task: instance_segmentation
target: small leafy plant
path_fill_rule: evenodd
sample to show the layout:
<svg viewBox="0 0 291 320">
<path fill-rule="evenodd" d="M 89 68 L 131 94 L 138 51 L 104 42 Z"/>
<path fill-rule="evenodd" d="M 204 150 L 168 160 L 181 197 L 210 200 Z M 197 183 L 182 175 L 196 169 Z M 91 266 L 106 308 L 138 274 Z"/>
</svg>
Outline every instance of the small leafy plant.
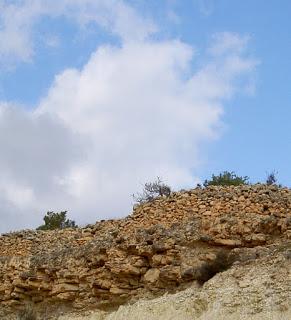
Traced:
<svg viewBox="0 0 291 320">
<path fill-rule="evenodd" d="M 212 186 L 223 186 L 236 185 L 234 186 L 240 185 L 244 185 L 249 184 L 249 177 L 247 176 L 239 176 L 232 171 L 233 172 L 225 171 L 217 175 L 212 175 L 212 178 L 209 180 L 205 180 L 203 185 L 205 186 L 203 187 Z"/>
<path fill-rule="evenodd" d="M 72 228 L 76 228 L 77 226 L 75 222 L 75 221 L 66 218 L 67 212 L 68 211 L 57 212 L 49 211 L 44 217 L 43 219 L 45 223 L 37 228 L 37 230 L 50 230 L 59 229 Z"/>
</svg>

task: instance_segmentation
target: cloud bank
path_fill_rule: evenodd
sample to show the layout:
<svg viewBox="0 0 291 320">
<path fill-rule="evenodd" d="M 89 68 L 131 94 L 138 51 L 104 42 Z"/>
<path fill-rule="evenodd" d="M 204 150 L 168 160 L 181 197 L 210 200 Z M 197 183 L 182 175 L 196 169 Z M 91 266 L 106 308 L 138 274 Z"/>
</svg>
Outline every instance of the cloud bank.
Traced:
<svg viewBox="0 0 291 320">
<path fill-rule="evenodd" d="M 35 51 L 35 41 L 37 37 L 36 27 L 41 20 L 45 17 L 67 19 L 81 28 L 85 28 L 88 24 L 94 24 L 102 27 L 107 31 L 114 35 L 118 36 L 123 41 L 132 41 L 143 40 L 156 31 L 157 28 L 153 22 L 143 17 L 134 9 L 121 0 L 62 0 L 58 1 L 44 0 L 0 0 L 0 62 L 10 63 L 14 64 L 19 61 L 26 62 L 32 61 Z"/>
<path fill-rule="evenodd" d="M 194 69 L 195 49 L 179 40 L 152 40 L 147 36 L 153 31 L 131 7 L 123 7 L 136 17 L 129 23 L 144 26 L 144 36 L 137 38 L 129 34 L 122 21 L 112 27 L 112 33 L 120 31 L 121 45 L 112 46 L 106 45 L 100 46 L 82 69 L 68 69 L 57 75 L 47 94 L 33 111 L 27 111 L 7 103 L 0 104 L 0 146 L 3 155 L 0 160 L 1 175 L 0 180 L 0 231 L 38 226 L 45 212 L 49 210 L 69 210 L 70 216 L 79 223 L 93 222 L 98 219 L 122 216 L 130 212 L 132 200 L 130 195 L 140 189 L 141 184 L 158 176 L 165 178 L 168 183 L 176 188 L 193 186 L 197 180 L 193 172 L 200 162 L 200 146 L 217 138 L 220 133 L 225 100 L 230 99 L 248 84 L 257 62 L 247 55 L 248 40 L 236 34 L 224 33 L 215 35 L 208 49 L 204 64 Z M 74 2 L 76 9 L 85 6 L 79 1 L 64 1 L 59 1 L 61 7 Z M 92 18 L 81 12 L 80 21 Z M 87 0 L 86 5 L 105 2 Z M 122 3 L 114 0 L 105 3 Z M 111 13 L 104 19 L 110 21 Z M 27 1 L 33 5 L 38 1 Z"/>
</svg>

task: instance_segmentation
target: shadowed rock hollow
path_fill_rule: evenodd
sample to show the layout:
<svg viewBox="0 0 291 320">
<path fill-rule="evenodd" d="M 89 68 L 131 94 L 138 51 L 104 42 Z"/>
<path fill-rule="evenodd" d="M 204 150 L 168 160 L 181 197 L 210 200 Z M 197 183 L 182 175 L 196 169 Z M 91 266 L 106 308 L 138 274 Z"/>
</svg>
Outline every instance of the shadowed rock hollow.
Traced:
<svg viewBox="0 0 291 320">
<path fill-rule="evenodd" d="M 4 319 L 17 319 L 18 312 L 30 305 L 38 314 L 39 319 L 57 318 L 62 314 L 64 319 L 73 319 L 74 315 L 81 314 L 83 320 L 85 313 L 95 312 L 85 319 L 194 319 L 208 319 L 218 318 L 225 319 L 230 315 L 235 319 L 243 319 L 243 315 L 256 319 L 284 319 L 290 315 L 291 293 L 291 190 L 275 186 L 253 185 L 254 186 L 196 188 L 185 192 L 173 193 L 170 197 L 162 198 L 135 208 L 132 214 L 124 219 L 98 222 L 85 228 L 50 231 L 27 231 L 5 234 L 0 237 L 0 317 Z M 278 318 L 268 318 L 268 314 Z"/>
</svg>

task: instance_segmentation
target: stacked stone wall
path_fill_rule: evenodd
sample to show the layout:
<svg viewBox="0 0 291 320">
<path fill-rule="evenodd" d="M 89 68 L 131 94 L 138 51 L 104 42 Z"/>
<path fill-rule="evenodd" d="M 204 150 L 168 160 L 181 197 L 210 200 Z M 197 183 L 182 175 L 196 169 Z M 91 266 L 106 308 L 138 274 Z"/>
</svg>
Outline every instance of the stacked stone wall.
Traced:
<svg viewBox="0 0 291 320">
<path fill-rule="evenodd" d="M 240 252 L 244 252 L 244 257 L 253 257 L 258 247 L 290 243 L 291 237 L 291 190 L 275 186 L 255 185 L 253 186 L 196 188 L 192 190 L 174 193 L 170 197 L 162 198 L 136 207 L 131 215 L 123 219 L 99 222 L 81 229 L 70 229 L 54 231 L 25 231 L 2 235 L 0 239 L 0 313 L 8 314 L 22 308 L 26 303 L 33 303 L 41 312 L 48 308 L 63 309 L 84 309 L 112 307 L 141 296 L 159 294 L 163 292 L 180 290 L 186 287 L 192 282 L 200 279 L 203 266 L 213 263 L 222 251 L 226 253 L 228 258 L 235 256 L 240 259 Z"/>
</svg>

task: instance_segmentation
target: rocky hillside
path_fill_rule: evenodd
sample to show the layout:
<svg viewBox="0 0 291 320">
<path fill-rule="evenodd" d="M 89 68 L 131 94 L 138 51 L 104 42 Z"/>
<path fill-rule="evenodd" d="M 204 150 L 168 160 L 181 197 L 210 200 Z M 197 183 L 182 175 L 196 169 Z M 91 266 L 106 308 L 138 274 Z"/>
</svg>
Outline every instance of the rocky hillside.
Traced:
<svg viewBox="0 0 291 320">
<path fill-rule="evenodd" d="M 261 319 L 267 319 L 264 313 L 288 314 L 291 303 L 291 190 L 275 186 L 255 185 L 254 186 L 197 188 L 192 190 L 173 194 L 167 198 L 161 198 L 135 208 L 132 214 L 124 219 L 98 222 L 83 229 L 70 229 L 55 231 L 27 231 L 5 234 L 0 237 L 0 319 L 17 319 L 18 311 L 28 307 L 36 310 L 39 319 L 57 318 L 61 315 L 70 314 L 68 319 L 72 319 L 74 314 L 83 314 L 94 311 L 91 319 L 174 319 L 170 310 L 178 310 L 175 319 L 193 319 L 222 310 L 225 320 L 229 314 L 262 315 Z M 133 304 L 125 309 L 122 305 Z M 127 313 L 124 317 L 120 312 Z"/>
</svg>

